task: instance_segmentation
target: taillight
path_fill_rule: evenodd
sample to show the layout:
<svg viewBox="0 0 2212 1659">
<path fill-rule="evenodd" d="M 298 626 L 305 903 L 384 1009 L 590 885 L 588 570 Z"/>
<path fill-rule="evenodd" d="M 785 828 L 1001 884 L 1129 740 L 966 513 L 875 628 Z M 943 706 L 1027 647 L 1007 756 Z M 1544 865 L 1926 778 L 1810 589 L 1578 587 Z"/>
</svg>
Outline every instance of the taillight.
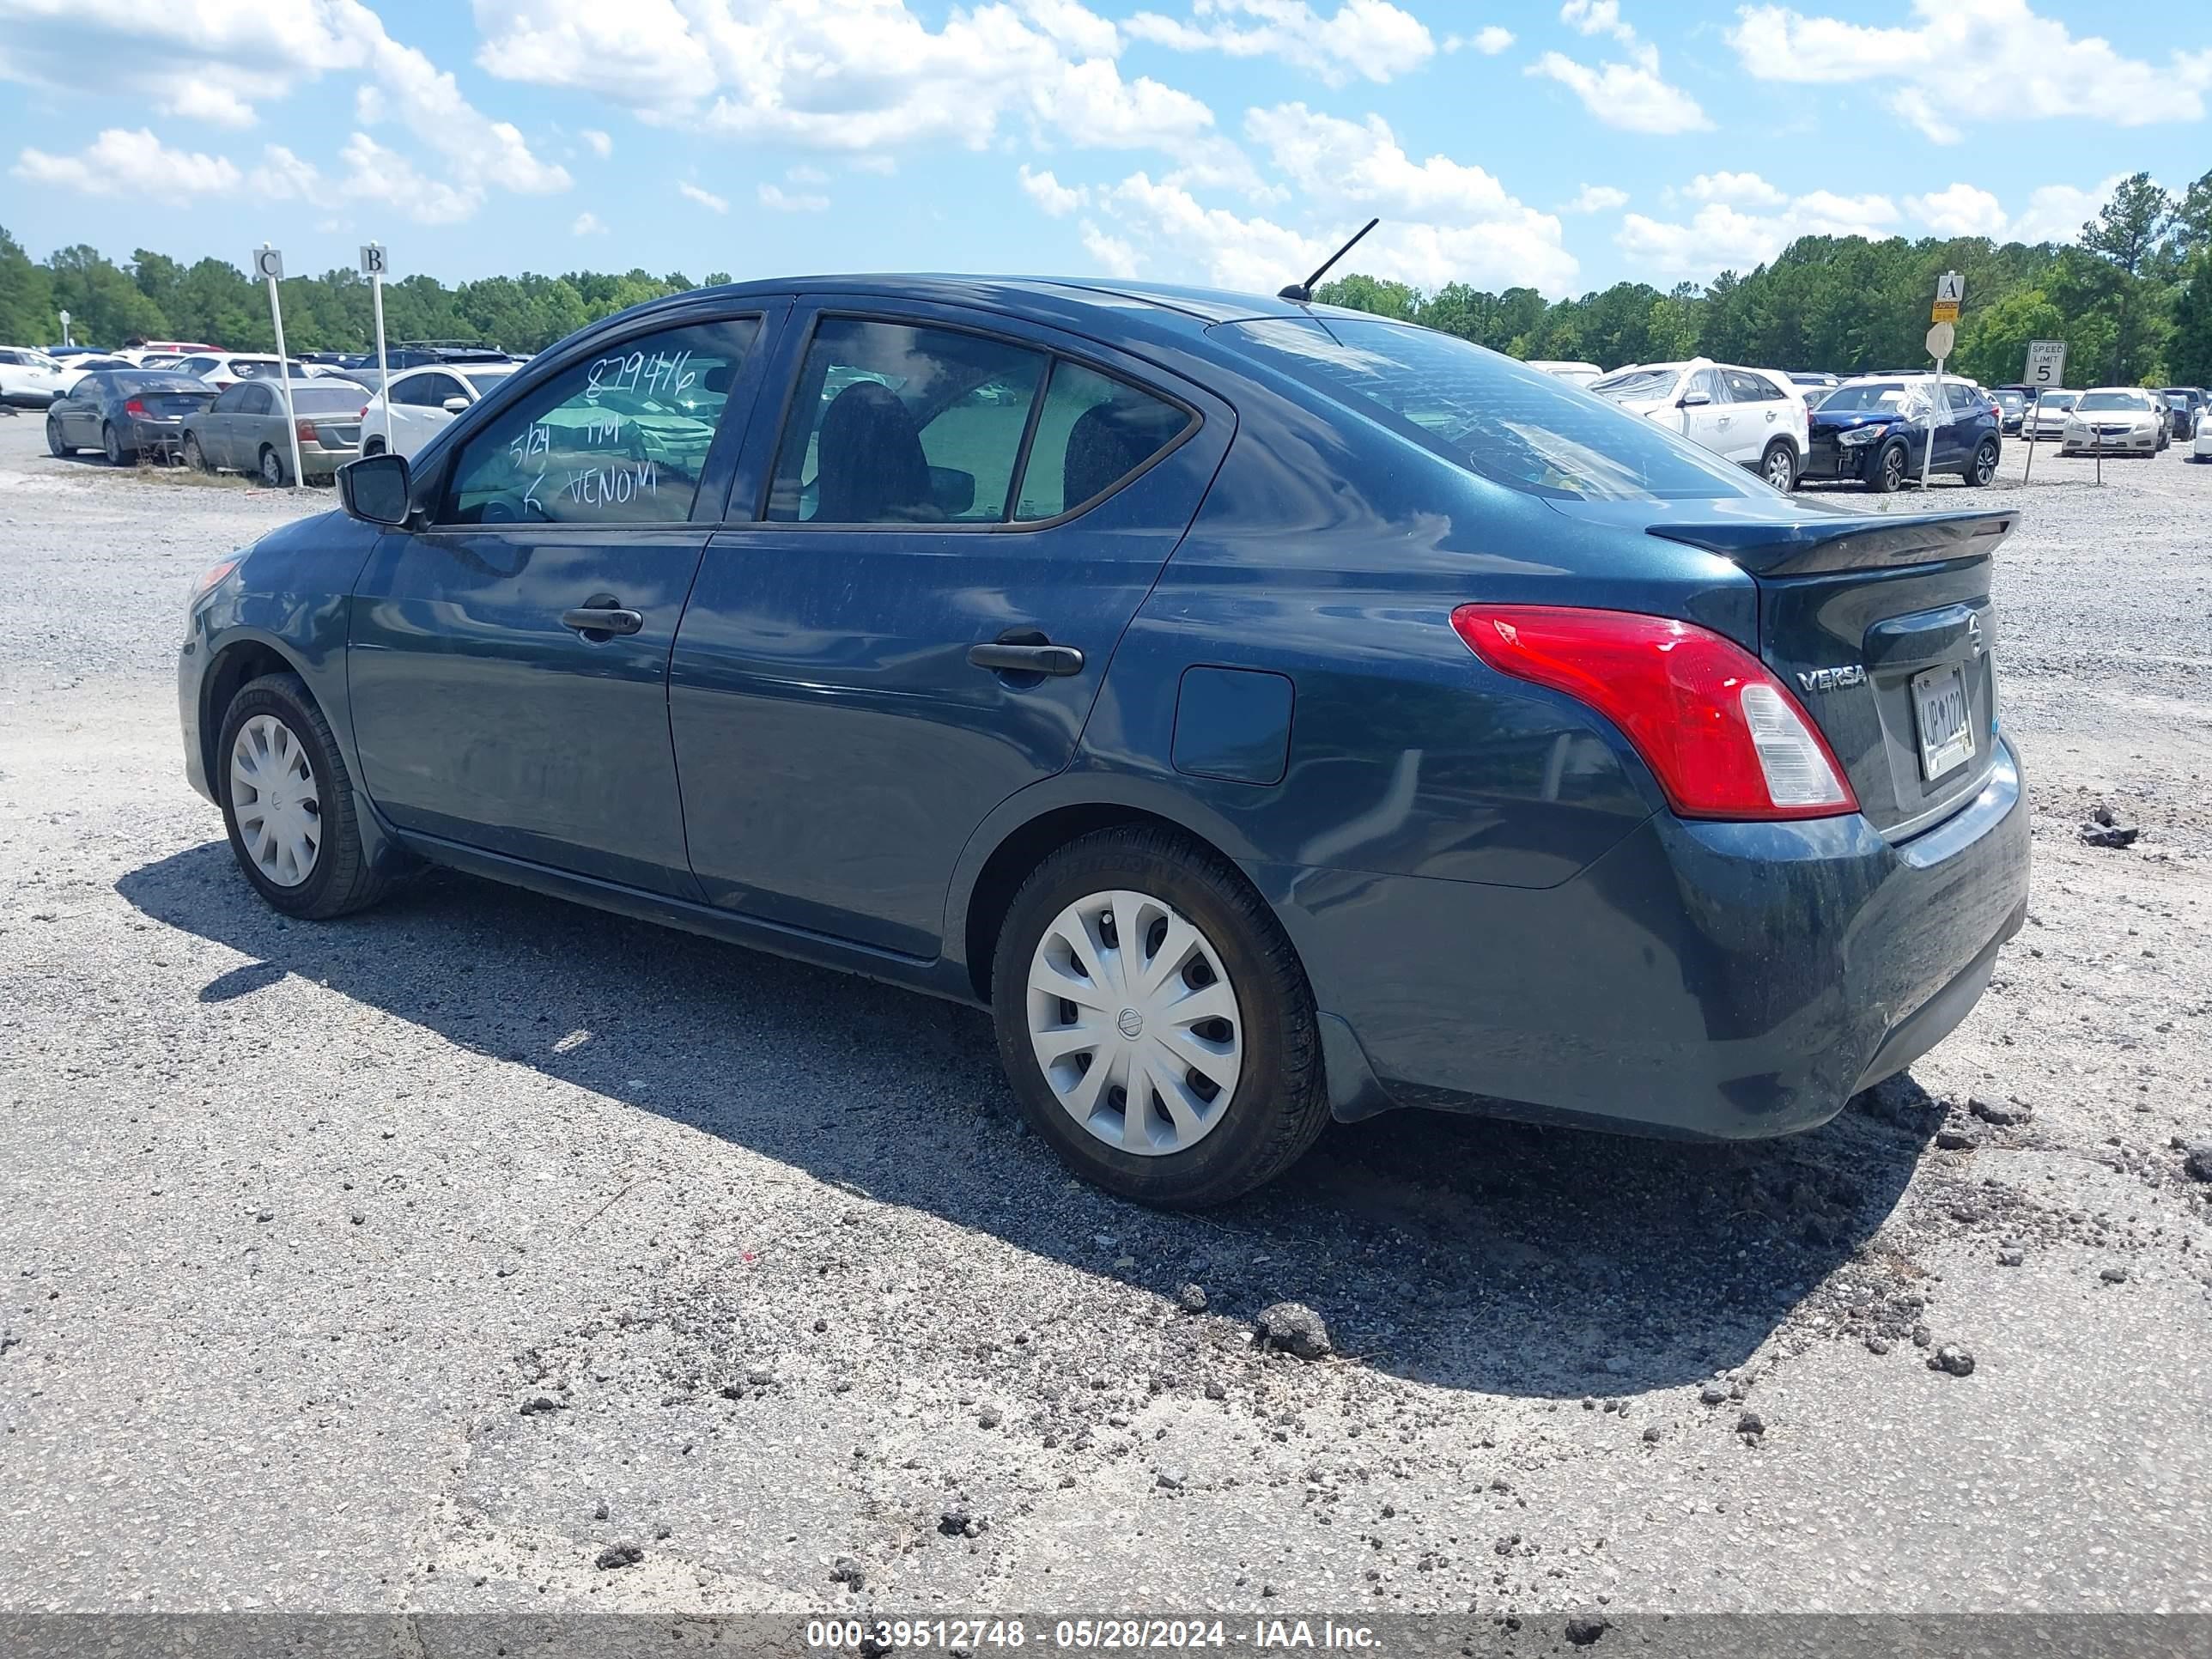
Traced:
<svg viewBox="0 0 2212 1659">
<path fill-rule="evenodd" d="M 125 405 L 125 413 L 135 416 L 147 416 L 149 412 L 141 399 L 134 398 L 127 400 Z"/>
<path fill-rule="evenodd" d="M 299 441 L 302 442 L 312 442 L 316 441 L 317 431 L 313 421 L 301 417 L 296 423 L 296 432 Z"/>
<path fill-rule="evenodd" d="M 1857 802 L 1831 750 L 1785 688 L 1753 654 L 1717 633 L 1674 618 L 1565 607 L 1467 605 L 1452 612 L 1452 627 L 1480 659 L 1498 672 L 1563 692 L 1594 708 L 1617 726 L 1652 770 L 1679 816 L 1725 819 L 1787 819 L 1833 816 L 1856 811 Z"/>
</svg>

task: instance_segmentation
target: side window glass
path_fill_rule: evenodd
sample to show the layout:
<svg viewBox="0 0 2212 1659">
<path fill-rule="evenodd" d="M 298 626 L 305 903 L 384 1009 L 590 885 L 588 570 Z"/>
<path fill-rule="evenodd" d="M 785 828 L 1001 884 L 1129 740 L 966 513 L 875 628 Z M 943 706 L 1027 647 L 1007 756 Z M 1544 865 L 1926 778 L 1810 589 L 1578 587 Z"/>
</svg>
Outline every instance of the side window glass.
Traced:
<svg viewBox="0 0 2212 1659">
<path fill-rule="evenodd" d="M 818 326 L 808 349 L 781 441 L 767 514 L 771 521 L 852 524 L 996 523 L 1006 516 L 1013 477 L 1047 362 L 1046 354 L 1002 340 L 949 330 L 849 319 L 827 319 Z"/>
<path fill-rule="evenodd" d="M 220 393 L 210 408 L 210 413 L 236 413 L 242 408 L 243 399 L 240 387 L 233 386 Z"/>
<path fill-rule="evenodd" d="M 1717 404 L 1727 402 L 1728 398 L 1720 376 L 1716 370 L 1708 369 L 1698 373 L 1692 380 L 1690 389 L 1692 392 L 1700 393 L 1707 397 L 1711 402 Z"/>
<path fill-rule="evenodd" d="M 258 415 L 270 413 L 273 407 L 273 395 L 270 388 L 263 385 L 252 383 L 242 383 L 240 391 L 240 406 L 242 412 Z"/>
<path fill-rule="evenodd" d="M 1024 471 L 1014 518 L 1025 521 L 1055 518 L 1107 493 L 1177 440 L 1194 422 L 1186 410 L 1089 368 L 1060 359 L 1055 362 Z"/>
<path fill-rule="evenodd" d="M 749 317 L 665 330 L 628 341 L 563 370 L 504 410 L 465 445 L 455 465 L 440 521 L 447 523 L 643 524 L 679 522 L 690 517 L 700 479 L 732 384 L 759 331 L 759 319 Z M 443 374 L 422 378 L 445 384 Z"/>
</svg>

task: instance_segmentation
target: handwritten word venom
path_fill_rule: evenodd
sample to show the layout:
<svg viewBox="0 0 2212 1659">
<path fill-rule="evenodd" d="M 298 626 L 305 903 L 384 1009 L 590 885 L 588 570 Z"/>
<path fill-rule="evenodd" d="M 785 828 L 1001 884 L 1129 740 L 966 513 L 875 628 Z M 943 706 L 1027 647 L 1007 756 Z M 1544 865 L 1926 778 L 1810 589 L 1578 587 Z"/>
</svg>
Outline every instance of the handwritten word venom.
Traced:
<svg viewBox="0 0 2212 1659">
<path fill-rule="evenodd" d="M 649 459 L 626 465 L 586 470 L 573 473 L 562 489 L 572 501 L 584 506 L 620 506 L 644 495 L 658 496 L 657 464 Z"/>
</svg>

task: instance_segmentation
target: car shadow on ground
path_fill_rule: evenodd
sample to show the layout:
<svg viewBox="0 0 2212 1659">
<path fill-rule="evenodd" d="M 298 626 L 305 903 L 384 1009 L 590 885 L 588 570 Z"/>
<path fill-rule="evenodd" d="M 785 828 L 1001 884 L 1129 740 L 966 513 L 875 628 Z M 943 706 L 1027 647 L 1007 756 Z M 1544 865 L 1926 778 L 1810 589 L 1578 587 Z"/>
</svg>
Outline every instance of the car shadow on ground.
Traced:
<svg viewBox="0 0 2212 1659">
<path fill-rule="evenodd" d="M 1199 1218 L 1150 1212 L 1077 1185 L 1018 1117 L 985 1014 L 900 990 L 455 874 L 428 873 L 374 911 L 327 925 L 286 921 L 262 905 L 216 842 L 144 866 L 118 882 L 120 896 L 148 916 L 251 957 L 200 990 L 202 1002 L 238 1002 L 294 973 L 476 1050 L 684 1123 L 879 1200 L 929 1212 L 1045 1257 L 1172 1296 L 1186 1279 L 1202 1282 L 1217 1311 L 1238 1315 L 1287 1297 L 1322 1310 L 1342 1349 L 1377 1369 L 1444 1386 L 1528 1397 L 1616 1396 L 1697 1380 L 1744 1360 L 1823 1277 L 1855 1256 L 1880 1253 L 1869 1242 L 1902 1194 L 1942 1110 L 1906 1079 L 1883 1086 L 1824 1128 L 1784 1140 L 1729 1146 L 1677 1145 L 1410 1110 L 1332 1128 L 1304 1163 L 1267 1190 Z"/>
</svg>

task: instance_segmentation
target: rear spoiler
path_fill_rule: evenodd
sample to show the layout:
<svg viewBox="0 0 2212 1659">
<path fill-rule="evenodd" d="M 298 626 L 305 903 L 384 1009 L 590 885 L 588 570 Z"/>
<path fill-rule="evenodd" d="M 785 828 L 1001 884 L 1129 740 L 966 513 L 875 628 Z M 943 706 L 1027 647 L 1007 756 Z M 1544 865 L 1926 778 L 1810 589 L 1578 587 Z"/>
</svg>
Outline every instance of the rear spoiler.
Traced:
<svg viewBox="0 0 2212 1659">
<path fill-rule="evenodd" d="M 2019 525 L 2020 510 L 2013 508 L 1990 511 L 1963 511 L 1897 515 L 1858 515 L 1792 524 L 1720 520 L 1708 523 L 1650 526 L 1648 533 L 1693 546 L 1724 556 L 1753 575 L 1784 576 L 1936 562 L 1989 556 Z"/>
</svg>

